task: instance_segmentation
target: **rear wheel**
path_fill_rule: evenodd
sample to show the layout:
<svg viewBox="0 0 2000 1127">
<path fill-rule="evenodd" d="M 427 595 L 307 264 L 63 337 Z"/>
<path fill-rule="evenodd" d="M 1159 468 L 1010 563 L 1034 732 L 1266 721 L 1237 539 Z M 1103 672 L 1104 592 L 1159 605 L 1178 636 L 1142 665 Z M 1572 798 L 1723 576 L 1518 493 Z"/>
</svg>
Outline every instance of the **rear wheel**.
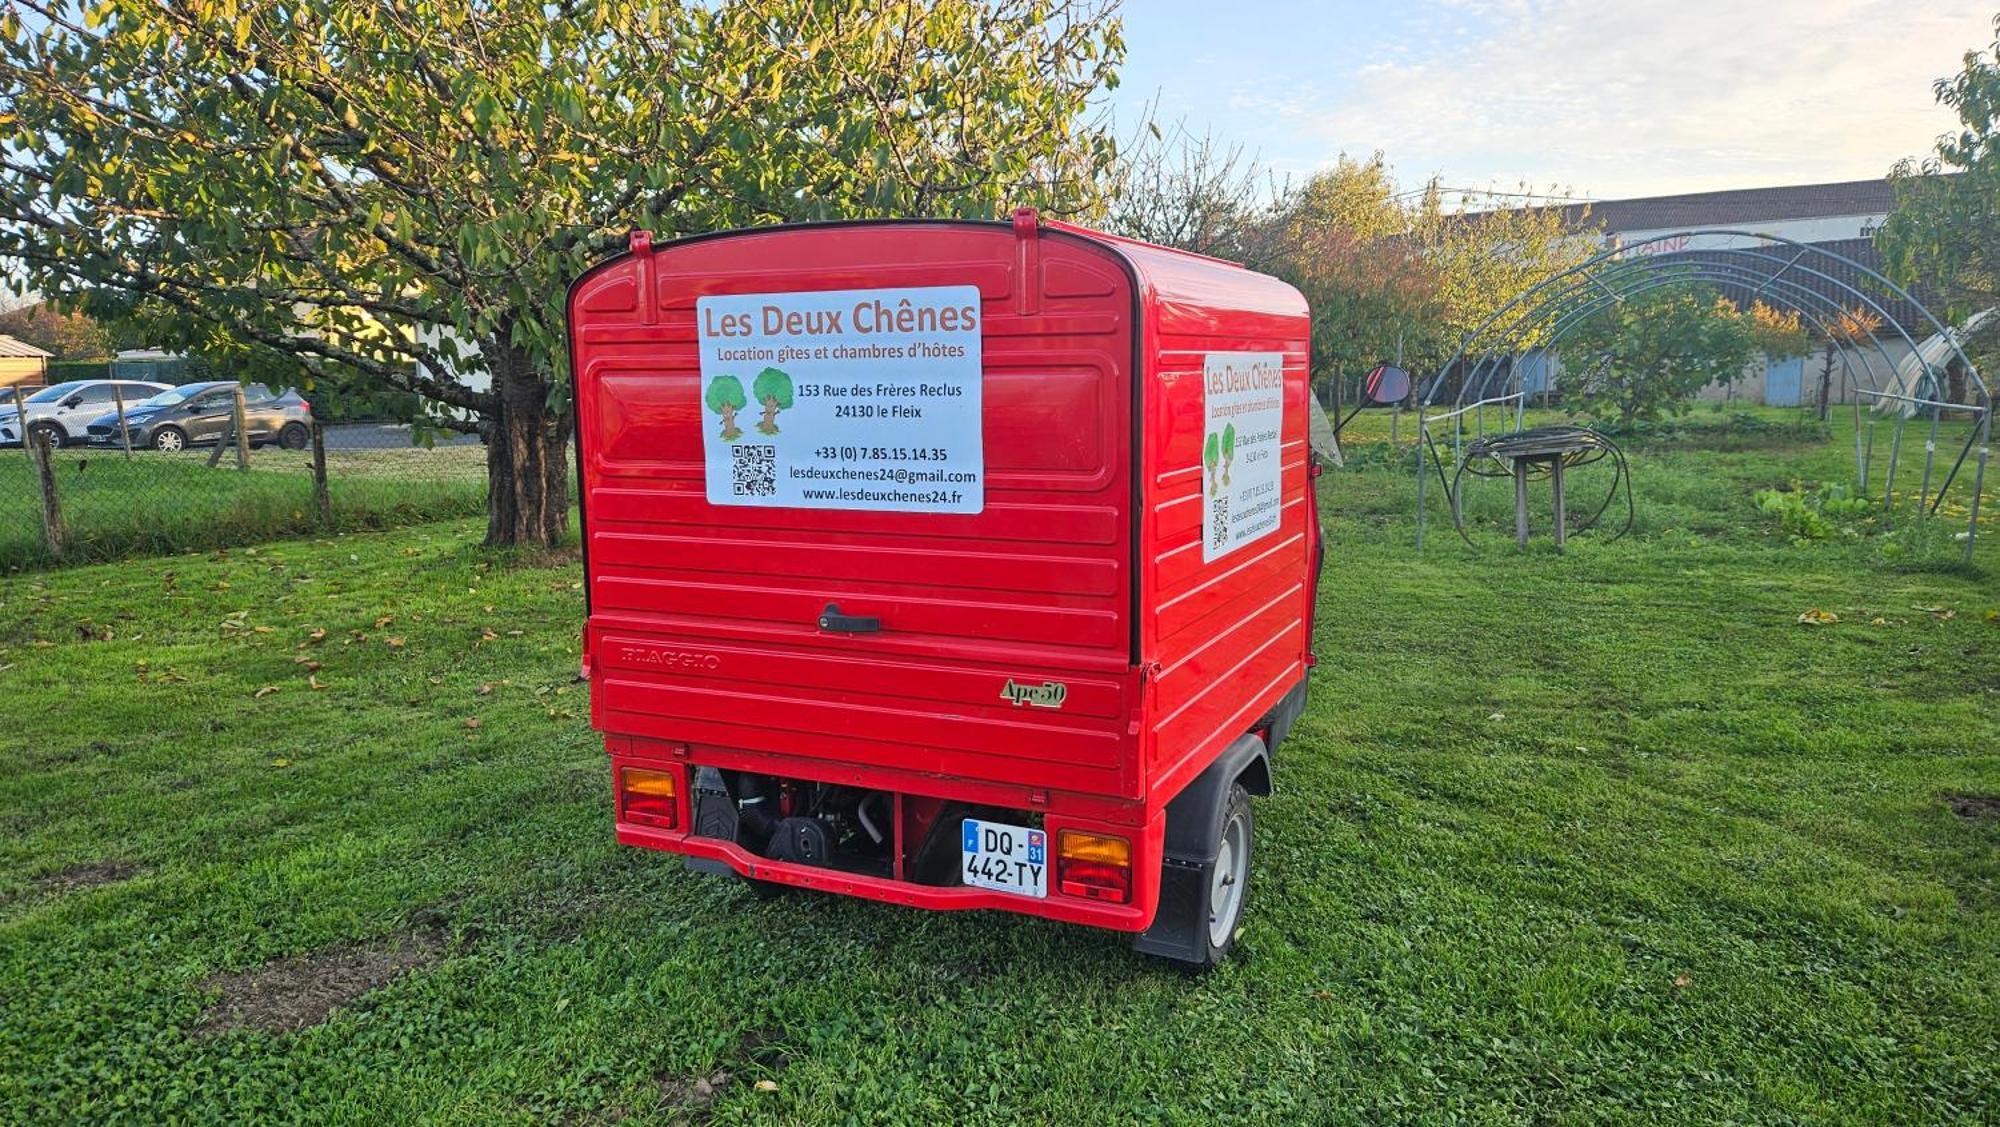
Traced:
<svg viewBox="0 0 2000 1127">
<path fill-rule="evenodd" d="M 51 422 L 40 422 L 29 425 L 28 432 L 28 442 L 45 441 L 51 449 L 64 447 L 67 437 L 67 433 L 62 426 Z"/>
<path fill-rule="evenodd" d="M 1211 968 L 1224 960 L 1235 946 L 1247 897 L 1253 849 L 1254 820 L 1248 791 L 1240 784 L 1232 784 L 1222 820 L 1206 890 L 1204 933 L 1207 947 L 1205 957 L 1192 965 L 1197 969 Z"/>
<path fill-rule="evenodd" d="M 305 449 L 309 442 L 309 431 L 302 423 L 289 422 L 279 432 L 278 443 L 282 448 L 295 451 Z"/>
<path fill-rule="evenodd" d="M 151 444 L 155 450 L 170 453 L 180 452 L 187 447 L 187 436 L 180 428 L 172 426 L 161 427 L 154 435 Z"/>
</svg>

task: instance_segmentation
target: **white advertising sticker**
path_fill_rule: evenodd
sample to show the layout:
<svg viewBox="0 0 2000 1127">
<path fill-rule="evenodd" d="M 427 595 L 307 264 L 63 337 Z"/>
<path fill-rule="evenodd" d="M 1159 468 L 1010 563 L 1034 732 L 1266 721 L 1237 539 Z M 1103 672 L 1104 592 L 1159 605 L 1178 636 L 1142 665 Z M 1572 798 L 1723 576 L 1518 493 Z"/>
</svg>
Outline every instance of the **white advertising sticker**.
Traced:
<svg viewBox="0 0 2000 1127">
<path fill-rule="evenodd" d="M 984 508 L 980 297 L 976 286 L 933 287 L 710 296 L 697 301 L 706 495 L 713 504 L 976 514 Z"/>
<path fill-rule="evenodd" d="M 1204 360 L 1204 434 L 1200 460 L 1203 472 L 1203 561 L 1211 561 L 1278 529 L 1283 508 L 1280 473 L 1283 424 L 1283 357 L 1281 353 L 1224 352 L 1207 354 Z"/>
</svg>

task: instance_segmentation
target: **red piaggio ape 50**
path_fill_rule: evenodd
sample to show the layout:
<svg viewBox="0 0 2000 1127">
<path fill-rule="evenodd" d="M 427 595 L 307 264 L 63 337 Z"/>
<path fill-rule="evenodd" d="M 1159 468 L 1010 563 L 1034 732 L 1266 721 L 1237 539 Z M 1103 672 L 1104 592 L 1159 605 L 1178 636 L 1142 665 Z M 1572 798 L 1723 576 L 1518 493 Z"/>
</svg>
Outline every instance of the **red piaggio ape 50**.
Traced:
<svg viewBox="0 0 2000 1127">
<path fill-rule="evenodd" d="M 741 876 L 763 891 L 796 885 L 929 909 L 999 909 L 1131 932 L 1140 951 L 1206 967 L 1235 943 L 1251 870 L 1252 796 L 1271 793 L 1271 754 L 1305 705 L 1320 540 L 1308 447 L 1308 306 L 1292 287 L 1236 265 L 1048 221 L 1024 209 L 1009 222 L 899 221 L 811 224 L 706 235 L 655 245 L 646 234 L 578 279 L 568 296 L 588 598 L 584 651 L 595 725 L 607 735 L 621 843 L 685 854 L 690 867 Z"/>
</svg>

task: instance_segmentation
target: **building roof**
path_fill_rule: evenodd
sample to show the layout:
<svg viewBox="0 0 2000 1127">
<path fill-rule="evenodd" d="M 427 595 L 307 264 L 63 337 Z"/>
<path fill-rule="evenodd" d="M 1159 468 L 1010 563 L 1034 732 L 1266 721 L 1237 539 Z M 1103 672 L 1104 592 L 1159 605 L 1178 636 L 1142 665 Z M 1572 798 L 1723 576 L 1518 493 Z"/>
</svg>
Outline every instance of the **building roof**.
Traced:
<svg viewBox="0 0 2000 1127">
<path fill-rule="evenodd" d="M 1562 208 L 1566 220 L 1611 233 L 1681 228 L 1722 228 L 1765 221 L 1889 213 L 1895 209 L 1895 188 L 1887 178 L 1844 182 L 1704 192 L 1569 205 Z"/>
<path fill-rule="evenodd" d="M 53 354 L 11 336 L 0 334 L 0 358 L 37 358 L 45 360 L 53 358 Z"/>
</svg>

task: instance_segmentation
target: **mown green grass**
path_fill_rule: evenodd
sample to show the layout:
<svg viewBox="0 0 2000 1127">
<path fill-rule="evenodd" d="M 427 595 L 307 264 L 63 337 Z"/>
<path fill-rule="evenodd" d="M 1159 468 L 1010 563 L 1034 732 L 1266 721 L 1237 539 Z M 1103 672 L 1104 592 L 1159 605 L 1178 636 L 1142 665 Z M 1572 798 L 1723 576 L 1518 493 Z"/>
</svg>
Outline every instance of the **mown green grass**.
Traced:
<svg viewBox="0 0 2000 1127">
<path fill-rule="evenodd" d="M 1364 458 L 1321 479 L 1329 542 L 1313 703 L 1278 761 L 1277 796 L 1261 801 L 1250 915 L 1238 960 L 1198 981 L 1136 958 L 1115 936 L 1004 915 L 938 915 L 812 895 L 757 901 L 737 886 L 611 843 L 606 765 L 575 673 L 581 604 L 574 562 L 489 556 L 468 521 L 0 579 L 0 1122 L 157 1118 L 489 1122 L 1246 1122 L 1533 1121 L 1991 1122 L 2000 1099 L 2000 821 L 1953 814 L 1947 795 L 2000 795 L 2000 559 L 1989 541 L 1969 569 L 1948 537 L 1878 516 L 1826 541 L 1795 545 L 1750 504 L 1753 489 L 1818 480 L 1852 451 L 1831 442 L 1635 444 L 1641 519 L 1625 540 L 1514 553 L 1496 514 L 1481 553 L 1435 534 L 1422 557 L 1411 551 L 1411 474 Z M 342 947 L 433 942 L 440 958 L 298 1034 L 199 1033 L 211 974 Z M 109 860 L 137 867 L 115 884 L 63 888 L 60 876 Z M 1795 620 L 1814 606 L 1840 618 L 1816 629 Z M 711 1103 L 691 1083 L 725 1073 Z"/>
<path fill-rule="evenodd" d="M 245 544 L 278 537 L 323 532 L 314 518 L 309 454 L 270 448 L 253 451 L 250 471 L 239 471 L 227 451 L 218 467 L 208 468 L 206 450 L 171 455 L 139 450 L 128 460 L 121 452 L 72 447 L 54 452 L 58 494 L 69 539 L 63 562 L 89 561 Z M 486 497 L 483 449 L 456 447 L 436 450 L 408 449 L 334 452 L 329 455 L 329 494 L 334 530 L 368 529 L 479 513 Z M 38 481 L 26 451 L 0 448 L 0 570 L 45 566 L 53 562 L 44 539 Z"/>
</svg>

